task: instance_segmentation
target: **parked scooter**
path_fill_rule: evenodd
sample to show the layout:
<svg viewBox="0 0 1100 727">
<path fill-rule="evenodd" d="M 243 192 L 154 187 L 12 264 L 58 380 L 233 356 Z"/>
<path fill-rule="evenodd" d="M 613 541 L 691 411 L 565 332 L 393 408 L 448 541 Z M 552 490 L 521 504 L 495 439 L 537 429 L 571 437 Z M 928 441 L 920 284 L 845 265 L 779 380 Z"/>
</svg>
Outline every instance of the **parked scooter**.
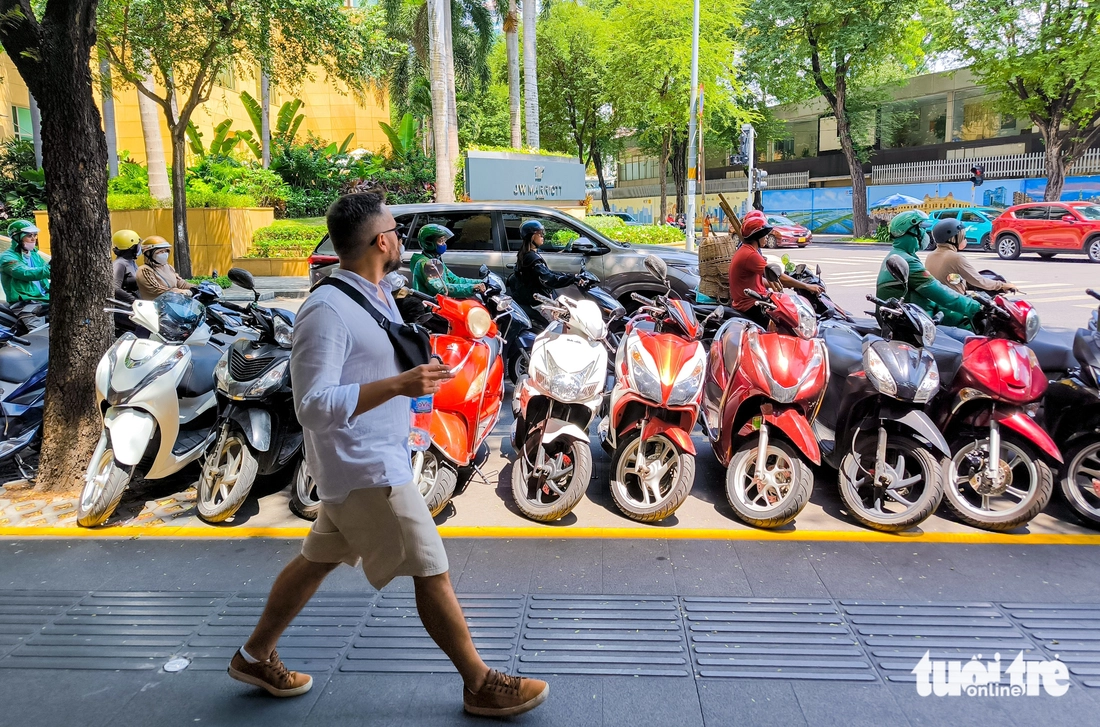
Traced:
<svg viewBox="0 0 1100 727">
<path fill-rule="evenodd" d="M 875 315 L 881 334 L 863 335 L 844 323 L 829 323 L 822 326 L 833 376 L 814 424 L 826 462 L 839 471 L 839 491 L 850 515 L 866 526 L 883 531 L 900 531 L 914 527 L 935 513 L 943 495 L 943 476 L 952 456 L 946 440 L 924 411 L 929 401 L 939 392 L 941 383 L 936 358 L 931 350 L 937 336 L 933 320 L 916 304 L 867 296 L 876 306 Z M 886 260 L 887 269 L 899 282 L 908 279 L 908 264 L 894 255 Z M 961 357 L 962 346 L 945 336 L 941 356 Z"/>
<path fill-rule="evenodd" d="M 695 478 L 695 447 L 690 438 L 699 414 L 706 364 L 706 352 L 700 340 L 703 330 L 690 303 L 663 294 L 651 300 L 635 293 L 631 297 L 641 305 L 629 321 L 617 351 L 614 367 L 616 378 L 610 397 L 610 414 L 600 422 L 599 431 L 603 447 L 612 454 L 610 488 L 617 507 L 627 516 L 641 522 L 659 521 L 671 515 L 687 498 Z M 649 254 L 644 262 L 651 273 L 667 285 L 667 268 L 661 259 Z"/>
<path fill-rule="evenodd" d="M 197 300 L 169 291 L 153 301 L 134 301 L 131 312 L 108 308 L 108 312 L 127 312 L 135 323 L 152 332 L 149 339 L 139 339 L 132 333 L 125 333 L 109 348 L 96 369 L 95 385 L 103 417 L 101 437 L 87 469 L 84 486 L 77 507 L 78 523 L 83 526 L 100 525 L 114 512 L 130 479 L 139 472 L 148 480 L 168 477 L 201 457 L 215 437 L 216 404 L 213 371 L 225 351 L 211 341 L 211 329 L 205 322 L 205 309 Z"/>
<path fill-rule="evenodd" d="M 709 353 L 704 391 L 703 424 L 719 462 L 727 468 L 726 497 L 737 517 L 756 527 L 772 528 L 791 523 L 808 502 L 815 478 L 807 460 L 820 464 L 820 452 L 810 422 L 818 408 L 829 377 L 829 364 L 823 343 L 817 336 L 817 318 L 805 299 L 790 292 L 762 294 L 746 289 L 775 326 L 773 333 L 744 318 L 730 319 L 719 329 Z M 781 265 L 770 263 L 765 270 L 765 278 L 777 283 L 782 273 Z"/>
<path fill-rule="evenodd" d="M 430 428 L 431 446 L 425 451 L 413 452 L 412 461 L 414 479 L 433 516 L 440 514 L 455 493 L 462 471 L 468 476 L 489 454 L 483 443 L 499 419 L 503 396 L 504 376 L 503 342 L 499 336 L 497 325 L 483 304 L 475 299 L 457 300 L 440 295 L 435 298 L 409 291 L 431 306 L 433 314 L 447 323 L 448 333 L 431 335 L 432 351 L 451 371 L 455 377 L 444 382 L 435 394 Z M 430 261 L 427 274 L 442 277 L 442 272 Z"/>
<path fill-rule="evenodd" d="M 0 462 L 13 460 L 25 479 L 33 477 L 33 469 L 22 460 L 21 453 L 36 443 L 40 435 L 49 353 L 49 328 L 41 328 L 23 337 L 16 335 L 11 328 L 0 324 L 0 411 L 3 417 L 3 426 L 0 430 Z M 19 325 L 11 320 L 13 326 Z"/>
<path fill-rule="evenodd" d="M 252 276 L 245 270 L 233 268 L 227 274 L 238 286 L 254 291 L 255 299 L 245 312 L 247 322 L 258 331 L 258 340 L 236 340 L 214 368 L 219 414 L 215 428 L 218 438 L 205 457 L 198 486 L 197 511 L 200 518 L 211 523 L 223 522 L 233 516 L 245 501 L 257 475 L 269 475 L 296 464 L 301 468 L 302 430 L 295 415 L 289 369 L 294 317 L 290 311 L 260 307 Z"/>
<path fill-rule="evenodd" d="M 953 381 L 934 403 L 934 419 L 950 444 L 953 453 L 951 478 L 945 483 L 945 500 L 954 513 L 967 524 L 992 530 L 1008 530 L 1026 523 L 1042 511 L 1052 495 L 1053 475 L 1049 463 L 1063 462 L 1058 446 L 1034 419 L 1049 382 L 1035 353 L 1026 344 L 1034 340 L 1040 328 L 1039 314 L 1026 301 L 974 292 L 970 295 L 983 306 L 974 320 L 976 333 L 945 327 L 938 330 L 963 342 L 963 353 L 958 373 L 944 372 L 941 360 L 941 375 Z"/>
<path fill-rule="evenodd" d="M 561 295 L 555 300 L 536 295 L 542 313 L 552 323 L 535 339 L 529 372 L 516 386 L 513 401 L 512 445 L 518 456 L 513 464 L 511 480 L 513 497 L 520 511 L 530 519 L 547 522 L 557 520 L 571 512 L 587 490 L 593 466 L 587 430 L 601 408 L 604 398 L 608 355 L 605 343 L 606 327 L 597 304 L 589 300 L 576 301 Z"/>
</svg>

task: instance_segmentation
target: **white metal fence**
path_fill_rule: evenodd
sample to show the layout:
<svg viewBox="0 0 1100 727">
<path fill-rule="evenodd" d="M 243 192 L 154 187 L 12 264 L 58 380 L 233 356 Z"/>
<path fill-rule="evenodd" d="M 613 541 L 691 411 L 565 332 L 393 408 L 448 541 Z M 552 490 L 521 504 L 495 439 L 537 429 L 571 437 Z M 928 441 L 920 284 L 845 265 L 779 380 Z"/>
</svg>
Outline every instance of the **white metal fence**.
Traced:
<svg viewBox="0 0 1100 727">
<path fill-rule="evenodd" d="M 871 181 L 873 185 L 941 182 L 970 180 L 972 166 L 983 165 L 985 178 L 1033 178 L 1045 176 L 1044 153 L 1029 154 L 983 158 L 943 160 L 872 166 Z M 1083 175 L 1100 173 L 1100 149 L 1090 149 L 1067 170 L 1067 175 Z"/>
<path fill-rule="evenodd" d="M 766 179 L 768 189 L 800 189 L 809 187 L 809 172 L 802 172 L 770 175 Z M 660 184 L 623 187 L 618 187 L 608 190 L 609 199 L 618 199 L 652 197 L 660 197 Z M 747 176 L 727 179 L 706 180 L 705 186 L 707 194 L 713 194 L 729 192 L 747 192 Z M 674 184 L 667 184 L 666 192 L 671 198 L 676 193 Z"/>
</svg>

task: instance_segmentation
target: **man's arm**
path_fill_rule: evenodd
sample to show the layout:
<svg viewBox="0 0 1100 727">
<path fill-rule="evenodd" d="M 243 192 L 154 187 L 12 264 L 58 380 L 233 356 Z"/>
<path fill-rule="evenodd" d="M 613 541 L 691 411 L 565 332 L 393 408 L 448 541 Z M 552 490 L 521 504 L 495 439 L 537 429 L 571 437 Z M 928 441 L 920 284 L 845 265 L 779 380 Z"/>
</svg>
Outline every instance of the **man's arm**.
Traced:
<svg viewBox="0 0 1100 727">
<path fill-rule="evenodd" d="M 13 259 L 10 257 L 5 259 L 2 265 L 3 272 L 15 279 L 28 282 L 42 280 L 50 278 L 50 266 L 47 264 L 42 267 L 32 267 L 27 265 L 19 258 Z"/>
<path fill-rule="evenodd" d="M 982 275 L 974 268 L 972 263 L 964 256 L 960 254 L 954 255 L 955 268 L 954 272 L 958 272 L 966 282 L 969 287 L 987 291 L 997 292 L 1007 289 L 1014 289 L 1014 286 Z"/>
<path fill-rule="evenodd" d="M 797 280 L 783 273 L 780 278 L 781 284 L 785 287 L 806 291 L 816 295 L 824 291 L 820 286 L 808 284 Z"/>
</svg>

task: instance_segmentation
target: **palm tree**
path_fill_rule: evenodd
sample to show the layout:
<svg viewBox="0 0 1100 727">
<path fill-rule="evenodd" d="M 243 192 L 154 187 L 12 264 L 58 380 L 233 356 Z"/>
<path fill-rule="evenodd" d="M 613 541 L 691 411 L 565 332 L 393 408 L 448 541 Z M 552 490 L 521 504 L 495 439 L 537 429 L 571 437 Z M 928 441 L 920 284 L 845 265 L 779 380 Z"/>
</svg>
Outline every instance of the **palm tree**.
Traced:
<svg viewBox="0 0 1100 727">
<path fill-rule="evenodd" d="M 520 148 L 522 144 L 522 135 L 520 104 L 520 73 L 518 27 L 518 22 L 516 0 L 509 0 L 508 8 L 503 24 L 503 29 L 506 37 L 507 69 L 509 96 L 511 139 L 511 147 Z"/>
<path fill-rule="evenodd" d="M 537 0 L 527 0 L 522 4 L 525 109 L 527 146 L 536 149 L 540 149 L 538 91 L 537 78 L 536 45 L 536 28 Z"/>
<path fill-rule="evenodd" d="M 451 30 L 451 5 L 449 0 L 427 0 L 427 8 L 429 39 L 429 70 L 436 172 L 435 187 L 435 198 L 437 202 L 454 202 L 455 164 L 458 152 L 457 133 L 457 106 L 454 83 L 454 66 Z"/>
<path fill-rule="evenodd" d="M 160 125 L 160 110 L 154 101 L 135 89 L 137 96 L 141 124 L 145 149 L 149 191 L 151 196 L 160 201 L 171 201 L 172 193 L 168 178 L 163 142 Z M 150 71 L 146 77 L 145 84 L 150 88 L 155 88 L 155 82 Z"/>
</svg>

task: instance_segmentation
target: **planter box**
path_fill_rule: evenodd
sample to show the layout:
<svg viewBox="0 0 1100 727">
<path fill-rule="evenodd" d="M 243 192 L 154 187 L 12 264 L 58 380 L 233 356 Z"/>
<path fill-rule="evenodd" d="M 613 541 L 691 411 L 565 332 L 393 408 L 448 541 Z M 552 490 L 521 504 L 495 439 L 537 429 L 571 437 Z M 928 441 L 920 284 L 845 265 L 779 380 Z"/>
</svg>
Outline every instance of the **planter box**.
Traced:
<svg viewBox="0 0 1100 727">
<path fill-rule="evenodd" d="M 187 220 L 193 276 L 209 275 L 216 271 L 223 274 L 231 267 L 234 259 L 247 253 L 255 230 L 272 224 L 274 217 L 272 208 L 198 208 L 187 210 Z M 112 233 L 122 229 L 132 229 L 143 237 L 158 235 L 171 242 L 173 238 L 172 209 L 111 211 L 110 216 Z M 43 252 L 49 253 L 50 247 L 48 216 L 45 211 L 35 211 L 35 224 L 40 228 L 39 243 Z"/>
<path fill-rule="evenodd" d="M 232 258 L 232 266 L 246 270 L 254 276 L 275 277 L 304 277 L 309 275 L 309 258 Z"/>
</svg>

